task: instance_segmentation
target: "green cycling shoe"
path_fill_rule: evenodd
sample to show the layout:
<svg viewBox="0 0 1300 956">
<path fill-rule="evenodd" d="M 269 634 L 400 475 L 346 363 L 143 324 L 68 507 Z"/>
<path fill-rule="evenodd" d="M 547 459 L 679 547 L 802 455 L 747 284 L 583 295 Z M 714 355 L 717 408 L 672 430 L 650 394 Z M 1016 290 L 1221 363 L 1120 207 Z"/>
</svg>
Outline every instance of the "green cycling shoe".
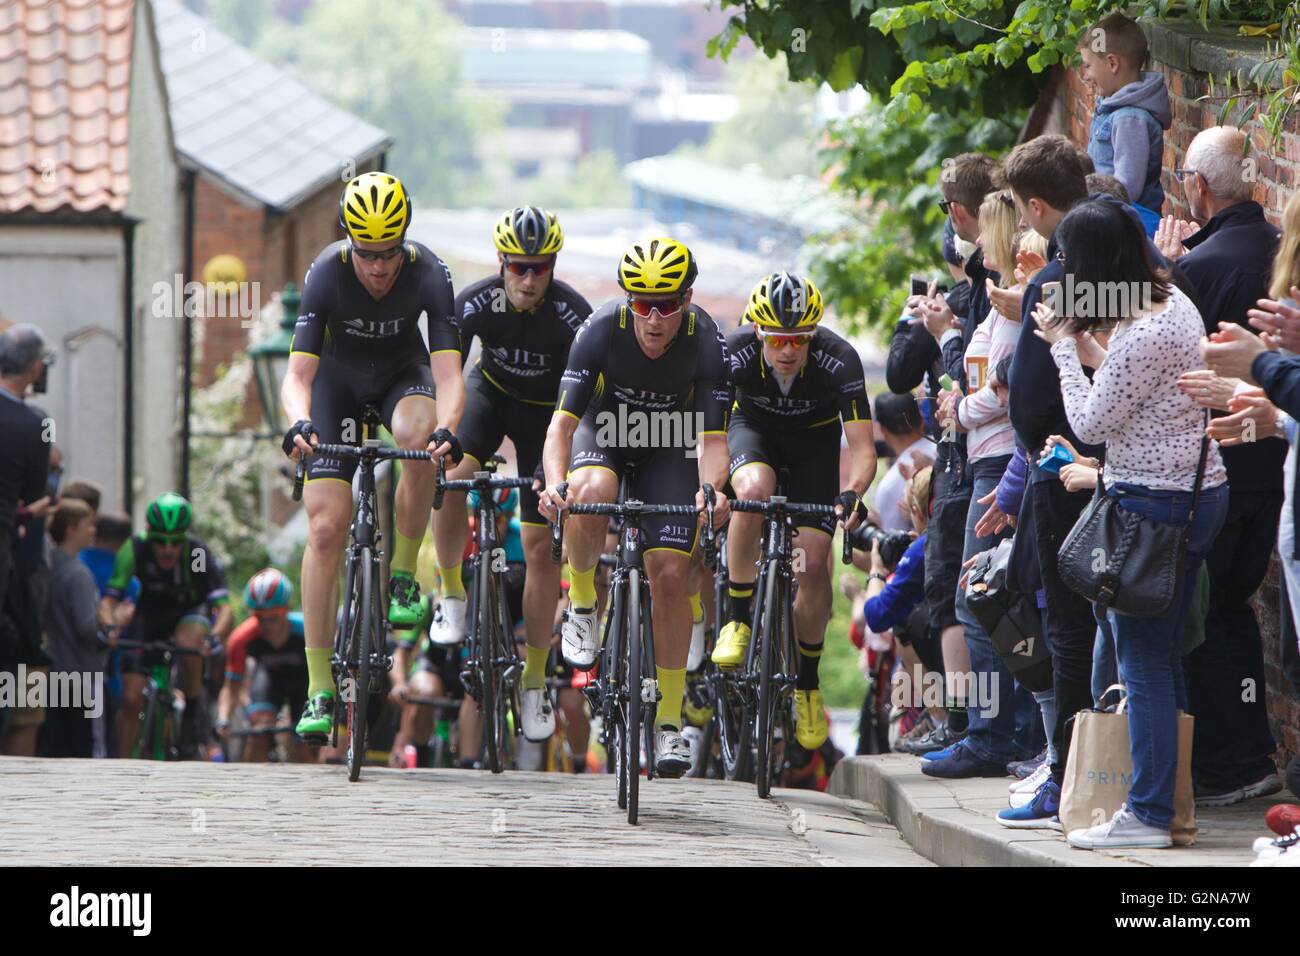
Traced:
<svg viewBox="0 0 1300 956">
<path fill-rule="evenodd" d="M 305 706 L 302 715 L 295 728 L 295 734 L 310 743 L 322 743 L 329 737 L 333 712 L 334 696 L 333 691 L 322 691 L 311 697 Z"/>
<path fill-rule="evenodd" d="M 410 572 L 394 571 L 390 579 L 390 592 L 389 621 L 394 629 L 405 630 L 414 628 L 420 623 L 424 616 L 419 586 Z"/>
</svg>

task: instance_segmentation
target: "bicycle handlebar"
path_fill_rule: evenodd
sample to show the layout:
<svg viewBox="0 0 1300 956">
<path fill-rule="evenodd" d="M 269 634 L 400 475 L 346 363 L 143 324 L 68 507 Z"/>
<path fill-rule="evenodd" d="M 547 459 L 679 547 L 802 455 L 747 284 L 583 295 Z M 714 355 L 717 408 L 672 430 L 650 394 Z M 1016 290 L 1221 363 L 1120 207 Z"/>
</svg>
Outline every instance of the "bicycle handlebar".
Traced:
<svg viewBox="0 0 1300 956">
<path fill-rule="evenodd" d="M 403 449 L 380 445 L 355 445 L 320 443 L 313 450 L 313 454 L 327 454 L 357 458 L 372 457 L 377 460 L 401 459 L 406 460 L 431 460 L 432 454 L 425 450 Z M 306 455 L 299 457 L 295 473 L 292 495 L 294 501 L 301 501 L 306 472 Z"/>
<path fill-rule="evenodd" d="M 714 506 L 716 498 L 714 488 L 708 483 L 703 483 L 702 489 L 705 505 L 705 518 L 701 544 L 702 555 L 705 566 L 712 570 L 716 567 L 717 553 L 713 524 Z"/>
<path fill-rule="evenodd" d="M 120 640 L 116 644 L 117 648 L 169 651 L 175 653 L 201 656 L 202 652 L 197 649 L 184 648 L 170 643 L 162 642 L 147 642 Z"/>
<path fill-rule="evenodd" d="M 783 501 L 766 501 L 741 499 L 732 501 L 730 505 L 732 511 L 747 513 L 755 513 L 770 516 L 774 514 L 797 515 L 835 515 L 839 524 L 844 525 L 844 519 L 839 518 L 834 506 L 814 503 L 803 503 Z M 847 530 L 842 535 L 842 563 L 846 565 L 852 564 L 852 546 Z"/>
</svg>

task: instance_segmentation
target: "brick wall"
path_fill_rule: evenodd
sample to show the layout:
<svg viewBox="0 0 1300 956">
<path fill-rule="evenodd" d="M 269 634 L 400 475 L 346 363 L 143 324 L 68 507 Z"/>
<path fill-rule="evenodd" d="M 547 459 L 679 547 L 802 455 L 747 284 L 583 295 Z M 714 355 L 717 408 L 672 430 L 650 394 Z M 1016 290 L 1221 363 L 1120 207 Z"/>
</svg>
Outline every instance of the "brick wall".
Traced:
<svg viewBox="0 0 1300 956">
<path fill-rule="evenodd" d="M 1163 213 L 1190 219 L 1180 184 L 1173 178 L 1172 170 L 1182 166 L 1186 148 L 1199 131 L 1216 126 L 1219 102 L 1208 105 L 1197 102 L 1197 97 L 1209 94 L 1206 74 L 1154 62 L 1153 67 L 1163 73 L 1172 104 L 1173 122 L 1165 137 L 1162 183 L 1166 198 Z M 1278 754 L 1282 765 L 1292 756 L 1300 753 L 1300 702 L 1280 668 L 1278 567 L 1275 559 L 1254 601 L 1264 643 L 1267 707 L 1281 749 Z M 1253 120 L 1243 126 L 1253 139 L 1257 178 L 1254 195 L 1272 222 L 1280 227 L 1282 210 L 1298 183 L 1296 162 L 1300 162 L 1300 136 L 1296 136 L 1297 124 L 1294 117 L 1280 147 L 1270 147 L 1265 131 Z M 1086 147 L 1095 97 L 1074 71 L 1069 71 L 1062 95 L 1064 133 Z"/>
</svg>

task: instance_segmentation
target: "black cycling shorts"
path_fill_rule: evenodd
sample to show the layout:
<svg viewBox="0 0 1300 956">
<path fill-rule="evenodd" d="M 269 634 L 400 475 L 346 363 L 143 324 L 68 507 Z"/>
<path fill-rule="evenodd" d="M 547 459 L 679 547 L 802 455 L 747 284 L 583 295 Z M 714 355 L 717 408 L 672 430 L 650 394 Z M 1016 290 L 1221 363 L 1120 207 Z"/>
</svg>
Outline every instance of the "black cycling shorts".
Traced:
<svg viewBox="0 0 1300 956">
<path fill-rule="evenodd" d="M 182 624 L 191 621 L 200 622 L 209 630 L 211 625 L 207 605 L 203 604 L 189 610 L 177 611 L 172 610 L 162 611 L 137 607 L 128 630 L 123 636 L 124 640 L 133 642 L 174 644 L 175 633 Z M 163 666 L 166 662 L 162 650 L 123 649 L 120 660 L 122 673 L 149 674 L 154 667 Z"/>
<path fill-rule="evenodd" d="M 833 505 L 839 492 L 842 429 L 837 422 L 798 432 L 762 431 L 737 410 L 728 424 L 727 440 L 730 453 L 729 474 L 732 478 L 741 467 L 754 463 L 764 463 L 778 473 L 781 468 L 789 469 L 783 493 L 790 502 Z M 796 519 L 796 526 L 816 529 L 832 536 L 837 522 L 833 515 L 821 516 L 804 515 Z"/>
<path fill-rule="evenodd" d="M 305 664 L 299 668 L 279 668 L 257 667 L 249 688 L 250 702 L 246 709 L 247 714 L 262 712 L 278 713 L 285 704 L 289 705 L 291 715 L 301 714 L 307 701 L 308 673 Z"/>
<path fill-rule="evenodd" d="M 513 398 L 487 380 L 480 367 L 475 365 L 466 378 L 467 400 L 457 434 L 464 452 L 481 463 L 497 452 L 504 437 L 509 437 L 515 446 L 518 474 L 522 477 L 531 477 L 540 461 L 547 430 L 553 414 L 553 404 L 536 405 Z M 538 509 L 538 498 L 531 488 L 520 488 L 520 523 L 547 526 Z"/>
<path fill-rule="evenodd" d="M 431 368 L 426 357 L 391 371 L 367 372 L 364 367 L 348 366 L 327 354 L 322 356 L 312 388 L 312 423 L 318 432 L 320 443 L 360 444 L 362 437 L 362 417 L 364 406 L 370 404 L 379 410 L 382 423 L 391 431 L 394 411 L 399 401 L 410 395 L 421 395 L 434 400 L 435 392 Z M 357 460 L 317 454 L 308 459 L 307 480 L 334 478 L 350 483 L 357 466 Z M 344 423 L 350 423 L 349 435 L 344 439 Z"/>
<path fill-rule="evenodd" d="M 698 459 L 687 457 L 681 447 L 626 449 L 602 446 L 597 439 L 598 433 L 593 416 L 584 416 L 575 433 L 569 469 L 571 473 L 583 468 L 598 467 L 611 471 L 621 480 L 628 465 L 635 465 L 635 476 L 629 487 L 628 497 L 652 504 L 694 505 L 699 488 Z M 656 515 L 643 518 L 640 524 L 645 533 L 645 552 L 658 548 L 692 554 L 696 543 L 698 520 L 685 515 Z"/>
</svg>

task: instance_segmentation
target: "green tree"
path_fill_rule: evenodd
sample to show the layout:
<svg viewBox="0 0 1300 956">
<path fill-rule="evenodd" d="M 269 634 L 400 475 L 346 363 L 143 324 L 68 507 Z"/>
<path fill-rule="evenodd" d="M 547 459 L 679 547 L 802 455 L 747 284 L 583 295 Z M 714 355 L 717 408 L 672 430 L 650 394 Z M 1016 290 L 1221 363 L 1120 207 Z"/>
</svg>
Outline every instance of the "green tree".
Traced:
<svg viewBox="0 0 1300 956">
<path fill-rule="evenodd" d="M 500 122 L 500 112 L 466 92 L 461 76 L 459 23 L 435 3 L 412 4 L 403 0 L 368 0 L 363 6 L 352 0 L 314 0 L 298 28 L 280 19 L 267 27 L 258 38 L 257 51 L 271 62 L 291 64 L 300 78 L 316 92 L 390 133 L 396 141 L 387 166 L 401 175 L 420 204 L 463 205 L 476 179 L 473 158 L 476 137 Z"/>
</svg>

